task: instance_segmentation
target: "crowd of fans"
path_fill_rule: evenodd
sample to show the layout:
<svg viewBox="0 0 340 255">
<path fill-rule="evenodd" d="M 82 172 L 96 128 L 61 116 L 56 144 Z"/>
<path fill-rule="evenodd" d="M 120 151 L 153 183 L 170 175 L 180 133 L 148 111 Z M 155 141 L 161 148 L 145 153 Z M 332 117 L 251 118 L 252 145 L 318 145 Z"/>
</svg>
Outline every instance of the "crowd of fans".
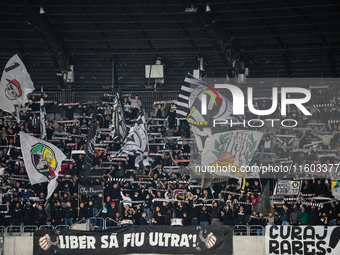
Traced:
<svg viewBox="0 0 340 255">
<path fill-rule="evenodd" d="M 237 179 L 221 180 L 213 183 L 210 188 L 201 189 L 199 184 L 191 181 L 189 176 L 173 170 L 190 164 L 190 143 L 192 139 L 189 125 L 185 122 L 176 120 L 176 104 L 154 104 L 154 111 L 149 114 L 147 126 L 149 134 L 150 154 L 154 161 L 150 167 L 135 167 L 133 156 L 117 160 L 112 160 L 112 154 L 120 149 L 121 144 L 112 140 L 108 130 L 112 117 L 111 108 L 112 96 L 104 95 L 102 102 L 63 106 L 66 113 L 66 119 L 75 121 L 58 123 L 51 120 L 46 127 L 47 140 L 60 148 L 69 159 L 63 163 L 62 169 L 59 173 L 58 186 L 51 198 L 46 201 L 46 182 L 31 186 L 29 182 L 21 154 L 19 130 L 40 137 L 39 103 L 34 95 L 29 106 L 33 111 L 22 111 L 20 117 L 21 121 L 18 125 L 8 113 L 0 111 L 0 127 L 1 131 L 0 144 L 0 225 L 70 225 L 81 220 L 86 220 L 93 226 L 103 227 L 104 221 L 107 226 L 116 226 L 125 222 L 140 225 L 150 224 L 163 225 L 171 225 L 172 219 L 179 219 L 183 225 L 250 225 L 287 224 L 335 225 L 340 224 L 340 212 L 338 202 L 332 200 L 329 176 L 318 179 L 314 176 L 304 175 L 297 176 L 302 180 L 301 193 L 290 200 L 280 197 L 279 201 L 283 202 L 272 203 L 269 214 L 254 209 L 261 196 L 264 185 L 269 184 L 272 193 L 277 179 L 264 175 L 259 179 L 247 179 L 244 186 Z M 297 120 L 298 124 L 297 128 L 262 127 L 264 134 L 252 164 L 263 165 L 271 165 L 338 164 L 340 153 L 340 126 L 337 122 L 340 118 L 340 91 L 335 95 L 325 94 L 325 89 L 317 92 L 309 109 L 313 115 L 306 117 L 297 108 L 289 107 L 286 118 Z M 98 130 L 91 174 L 87 181 L 86 185 L 103 185 L 103 191 L 96 195 L 80 195 L 78 186 L 84 170 L 84 153 L 76 153 L 86 149 L 86 137 L 94 107 L 97 107 L 97 122 Z M 127 96 L 123 98 L 122 102 L 127 125 L 131 125 L 137 117 L 142 103 L 136 94 L 134 100 Z M 258 109 L 268 109 L 271 105 L 270 99 L 255 99 Z M 320 203 L 314 206 L 315 197 L 328 199 L 329 203 Z M 246 120 L 260 118 L 248 112 L 245 116 Z M 220 131 L 233 130 L 229 126 L 223 126 Z M 239 126 L 233 129 L 260 129 Z M 279 107 L 274 117 L 280 113 Z M 260 228 L 256 234 L 262 235 Z M 286 177 L 278 174 L 278 178 Z"/>
</svg>

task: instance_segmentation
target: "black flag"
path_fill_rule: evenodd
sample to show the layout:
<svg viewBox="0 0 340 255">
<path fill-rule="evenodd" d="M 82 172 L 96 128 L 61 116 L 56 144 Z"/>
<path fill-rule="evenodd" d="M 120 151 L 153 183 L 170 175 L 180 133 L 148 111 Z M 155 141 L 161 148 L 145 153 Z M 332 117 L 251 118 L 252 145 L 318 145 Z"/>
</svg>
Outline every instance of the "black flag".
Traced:
<svg viewBox="0 0 340 255">
<path fill-rule="evenodd" d="M 95 152 L 96 135 L 97 129 L 96 119 L 97 113 L 97 108 L 95 108 L 93 113 L 91 123 L 90 125 L 88 134 L 86 147 L 85 152 L 84 165 L 85 169 L 84 170 L 84 176 L 82 182 L 85 183 L 87 178 L 89 177 L 92 166 L 94 152 Z"/>
<path fill-rule="evenodd" d="M 264 189 L 263 193 L 261 194 L 260 198 L 257 202 L 255 206 L 254 211 L 259 212 L 263 212 L 267 216 L 270 211 L 271 207 L 270 200 L 270 195 L 269 184 L 268 182 Z"/>
</svg>

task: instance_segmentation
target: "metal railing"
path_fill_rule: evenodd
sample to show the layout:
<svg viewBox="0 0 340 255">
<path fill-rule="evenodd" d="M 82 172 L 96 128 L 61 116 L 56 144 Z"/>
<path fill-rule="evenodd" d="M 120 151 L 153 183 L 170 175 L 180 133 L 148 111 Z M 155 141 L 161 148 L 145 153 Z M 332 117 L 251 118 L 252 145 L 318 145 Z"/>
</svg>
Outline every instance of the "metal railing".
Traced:
<svg viewBox="0 0 340 255">
<path fill-rule="evenodd" d="M 6 232 L 5 236 L 14 236 L 21 235 L 23 232 L 23 228 L 19 225 L 11 225 L 6 227 Z"/>
<path fill-rule="evenodd" d="M 89 230 L 87 222 L 87 220 L 85 219 L 78 221 L 74 223 L 71 227 L 71 229 L 84 230 Z M 85 224 L 85 229 L 84 227 Z"/>
<path fill-rule="evenodd" d="M 108 229 L 117 227 L 121 227 L 121 224 L 118 222 L 109 217 L 106 217 L 105 220 L 105 229 Z"/>
<path fill-rule="evenodd" d="M 251 226 L 245 225 L 235 225 L 233 228 L 233 235 L 236 236 L 255 236 L 253 235 L 259 236 L 263 236 L 265 233 L 265 227 L 264 227 L 261 225 L 249 225 Z"/>
<path fill-rule="evenodd" d="M 69 229 L 72 228 L 68 225 L 57 225 L 56 224 L 55 229 Z"/>
<path fill-rule="evenodd" d="M 127 94 L 131 94 L 132 98 L 137 94 L 142 103 L 142 105 L 145 109 L 148 112 L 152 111 L 152 106 L 154 101 L 166 101 L 177 100 L 180 91 L 140 91 L 135 93 L 130 91 L 122 91 L 121 95 Z M 103 97 L 104 93 L 112 94 L 111 91 L 94 92 L 72 91 L 65 91 L 65 102 L 70 103 L 83 103 L 92 101 L 93 102 L 101 102 Z M 272 88 L 257 87 L 253 92 L 255 97 L 272 97 Z M 47 91 L 45 92 L 48 96 L 46 100 L 51 101 L 55 101 L 61 104 L 62 100 L 61 91 Z M 338 88 L 332 86 L 326 95 L 325 93 L 325 99 L 329 102 L 336 94 Z M 220 89 L 219 91 L 222 95 L 226 96 L 229 100 L 232 99 L 230 91 L 225 89 Z M 291 98 L 298 98 L 302 96 L 298 93 L 290 93 Z M 241 89 L 245 95 L 248 87 L 241 87 Z"/>
<path fill-rule="evenodd" d="M 249 236 L 249 227 L 246 225 L 235 225 L 233 229 L 233 235 L 236 236 Z"/>
<path fill-rule="evenodd" d="M 0 226 L 0 236 L 5 236 L 6 234 L 6 228 L 4 226 Z"/>
<path fill-rule="evenodd" d="M 27 225 L 22 228 L 24 234 L 25 233 L 32 233 L 39 229 L 38 226 L 34 225 Z"/>
<path fill-rule="evenodd" d="M 264 227 L 261 225 L 250 225 L 249 227 L 248 225 L 249 231 L 249 235 L 251 235 L 264 236 L 265 232 L 265 227 Z"/>
<path fill-rule="evenodd" d="M 39 230 L 45 230 L 54 229 L 56 228 L 52 225 L 41 225 L 39 228 Z"/>
<path fill-rule="evenodd" d="M 5 227 L 0 225 L 0 236 L 15 236 L 28 235 L 26 234 L 32 235 L 36 230 L 57 229 L 72 229 L 74 225 L 81 224 L 86 224 L 86 230 L 90 230 L 92 231 L 102 229 L 102 230 L 120 227 L 123 225 L 109 217 L 105 218 L 100 217 L 91 217 L 86 220 L 82 220 L 75 223 L 71 226 L 65 225 L 55 225 L 57 226 L 49 225 L 42 225 L 39 227 L 35 225 L 19 226 L 21 225 L 12 225 Z M 252 226 L 244 225 L 235 225 L 233 228 L 233 236 L 265 236 L 265 227 L 260 225 L 250 225 Z M 97 218 L 97 223 L 98 225 L 98 220 L 102 220 L 102 225 L 98 226 L 93 224 L 95 218 Z M 112 222 L 113 226 L 108 223 Z"/>
<path fill-rule="evenodd" d="M 92 217 L 87 219 L 87 223 L 85 224 L 87 224 L 86 229 L 90 230 L 101 229 L 103 230 L 106 229 L 106 223 L 104 218 L 100 217 Z"/>
</svg>

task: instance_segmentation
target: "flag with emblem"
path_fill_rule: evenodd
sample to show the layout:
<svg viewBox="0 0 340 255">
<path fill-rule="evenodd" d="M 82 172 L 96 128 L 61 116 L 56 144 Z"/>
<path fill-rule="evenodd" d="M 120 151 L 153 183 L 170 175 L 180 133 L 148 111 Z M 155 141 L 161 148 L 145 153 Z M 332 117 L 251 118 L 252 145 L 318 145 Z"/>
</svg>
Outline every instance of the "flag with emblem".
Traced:
<svg viewBox="0 0 340 255">
<path fill-rule="evenodd" d="M 182 86 L 176 103 L 177 107 L 176 112 L 176 118 L 180 120 L 185 120 L 189 123 L 193 135 L 195 139 L 197 149 L 200 155 L 195 155 L 191 152 L 192 163 L 191 165 L 192 173 L 191 178 L 201 178 L 202 189 L 210 185 L 213 178 L 210 173 L 201 173 L 195 172 L 195 170 L 192 166 L 201 164 L 201 156 L 206 145 L 206 141 L 214 135 L 217 131 L 213 124 L 213 120 L 216 119 L 232 120 L 234 124 L 242 122 L 241 118 L 232 114 L 233 110 L 233 106 L 231 102 L 211 85 L 190 75 L 187 75 L 184 81 L 188 84 Z M 205 103 L 207 107 L 207 112 L 203 115 L 202 106 Z"/>
<path fill-rule="evenodd" d="M 235 123 L 240 122 L 241 118 L 232 114 L 233 110 L 233 106 L 232 102 L 219 92 L 211 85 L 188 74 L 184 81 L 189 84 L 182 86 L 177 102 L 177 111 L 176 109 L 177 118 L 182 119 L 186 119 L 189 124 L 200 127 L 213 127 L 213 120 L 216 119 L 232 120 L 234 124 Z M 207 107 L 207 112 L 203 114 L 202 104 L 206 103 Z"/>
<path fill-rule="evenodd" d="M 97 108 L 95 108 L 93 113 L 92 116 L 91 122 L 88 133 L 84 160 L 84 176 L 82 181 L 83 185 L 88 177 L 89 177 L 92 166 L 93 160 L 93 156 L 95 152 L 96 137 L 97 129 L 97 122 L 96 124 L 97 118 Z"/>
<path fill-rule="evenodd" d="M 207 139 L 203 152 L 201 162 L 202 168 L 208 172 L 208 170 L 213 174 L 220 176 L 224 176 L 232 178 L 259 178 L 259 173 L 255 171 L 245 171 L 255 155 L 263 133 L 258 131 L 238 130 L 229 132 L 217 133 Z"/>
<path fill-rule="evenodd" d="M 133 155 L 135 156 L 135 166 L 141 166 L 139 165 L 148 166 L 151 160 L 149 156 L 149 144 L 146 126 L 145 116 L 143 111 L 141 111 L 141 114 L 136 121 L 134 125 L 130 130 L 122 145 L 121 149 L 118 152 L 116 156 L 121 156 L 122 154 Z"/>
<path fill-rule="evenodd" d="M 125 138 L 127 133 L 127 125 L 126 127 L 124 112 L 121 105 L 119 93 L 117 93 L 114 102 L 112 113 L 112 124 L 109 126 L 111 130 L 110 132 L 110 136 L 115 140 L 120 142 L 120 143 L 124 141 Z"/>
<path fill-rule="evenodd" d="M 24 162 L 27 173 L 30 181 L 32 185 L 45 182 L 49 182 L 47 188 L 47 193 L 46 200 L 50 197 L 56 188 L 58 184 L 57 180 L 58 176 L 58 172 L 62 169 L 61 168 L 62 161 L 66 159 L 65 155 L 62 151 L 52 144 L 34 137 L 20 131 L 20 137 L 21 149 Z"/>
<path fill-rule="evenodd" d="M 15 117 L 18 123 L 20 122 L 19 114 L 21 106 L 24 106 L 28 101 L 28 95 L 34 91 L 34 85 L 27 70 L 25 66 L 21 60 L 18 55 L 14 55 L 7 63 L 4 69 L 0 83 L 0 109 L 10 113 Z"/>
</svg>

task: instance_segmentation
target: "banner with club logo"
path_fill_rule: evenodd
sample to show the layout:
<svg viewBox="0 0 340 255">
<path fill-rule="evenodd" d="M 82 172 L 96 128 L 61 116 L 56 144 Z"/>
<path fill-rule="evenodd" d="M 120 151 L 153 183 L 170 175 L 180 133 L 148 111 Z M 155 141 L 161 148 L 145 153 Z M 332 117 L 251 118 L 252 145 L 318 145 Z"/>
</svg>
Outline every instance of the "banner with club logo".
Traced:
<svg viewBox="0 0 340 255">
<path fill-rule="evenodd" d="M 147 253 L 168 254 L 232 254 L 233 236 L 231 227 L 221 226 L 217 228 L 213 226 L 189 226 L 183 227 L 177 226 L 173 227 L 167 226 L 132 226 L 93 232 L 89 231 L 69 230 L 64 229 L 60 230 L 39 230 L 34 233 L 34 248 L 33 253 L 37 255 L 59 254 L 70 255 L 79 254 L 88 255 L 101 254 L 99 255 L 118 254 L 130 254 L 134 253 L 143 254 Z"/>
</svg>

